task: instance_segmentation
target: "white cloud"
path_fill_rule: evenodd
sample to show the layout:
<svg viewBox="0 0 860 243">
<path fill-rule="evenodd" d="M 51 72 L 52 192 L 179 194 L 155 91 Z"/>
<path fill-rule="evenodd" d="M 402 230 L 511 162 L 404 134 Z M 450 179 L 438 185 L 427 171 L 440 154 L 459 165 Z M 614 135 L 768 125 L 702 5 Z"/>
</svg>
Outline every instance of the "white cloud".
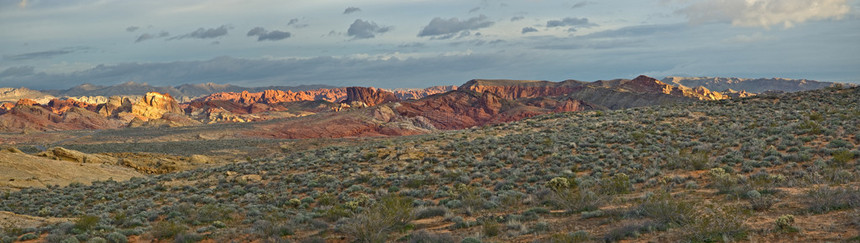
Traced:
<svg viewBox="0 0 860 243">
<path fill-rule="evenodd" d="M 796 24 L 808 21 L 831 19 L 840 19 L 850 12 L 850 7 L 846 0 L 698 0 L 679 10 L 678 12 L 687 16 L 693 24 L 712 22 L 730 22 L 734 26 L 770 28 L 775 25 L 781 25 L 785 28 L 791 28 Z"/>
</svg>

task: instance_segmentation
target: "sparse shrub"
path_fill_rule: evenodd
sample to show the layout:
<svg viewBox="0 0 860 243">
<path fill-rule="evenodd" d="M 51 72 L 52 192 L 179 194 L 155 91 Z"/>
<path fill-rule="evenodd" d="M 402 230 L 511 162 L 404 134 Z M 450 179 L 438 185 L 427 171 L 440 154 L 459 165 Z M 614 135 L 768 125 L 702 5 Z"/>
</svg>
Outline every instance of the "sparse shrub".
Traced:
<svg viewBox="0 0 860 243">
<path fill-rule="evenodd" d="M 75 228 L 85 232 L 91 229 L 97 225 L 99 223 L 100 219 L 99 217 L 90 215 L 86 215 L 78 218 L 75 222 Z"/>
<path fill-rule="evenodd" d="M 160 239 L 168 239 L 173 237 L 183 232 L 188 229 L 186 227 L 180 224 L 175 223 L 171 221 L 161 221 L 154 224 L 152 228 L 152 234 L 155 238 Z"/>
<path fill-rule="evenodd" d="M 549 181 L 546 186 L 550 189 L 557 204 L 570 212 L 579 212 L 583 211 L 594 210 L 604 203 L 603 197 L 587 189 L 580 189 L 576 182 L 567 178 L 557 177 Z"/>
<path fill-rule="evenodd" d="M 765 211 L 769 209 L 776 203 L 776 199 L 769 195 L 765 196 L 758 195 L 760 196 L 756 197 L 750 197 L 749 200 L 750 205 L 753 210 L 758 211 Z"/>
<path fill-rule="evenodd" d="M 481 243 L 483 242 L 475 238 L 469 237 L 464 239 L 460 242 L 463 243 Z"/>
<path fill-rule="evenodd" d="M 418 219 L 422 219 L 434 217 L 443 216 L 448 212 L 447 208 L 443 207 L 426 207 L 424 208 L 419 208 L 416 213 L 415 218 Z"/>
<path fill-rule="evenodd" d="M 818 186 L 807 191 L 806 203 L 810 211 L 817 213 L 825 213 L 830 211 L 858 207 L 860 207 L 860 189 L 856 188 L 832 188 L 824 186 Z"/>
<path fill-rule="evenodd" d="M 127 236 L 124 235 L 124 234 L 117 232 L 113 232 L 105 236 L 105 238 L 111 243 L 127 243 L 128 241 Z"/>
<path fill-rule="evenodd" d="M 87 243 L 106 243 L 108 242 L 105 238 L 99 237 L 93 237 L 88 240 Z"/>
<path fill-rule="evenodd" d="M 692 223 L 685 228 L 689 234 L 689 238 L 694 241 L 702 241 L 707 242 L 718 241 L 727 239 L 731 241 L 738 239 L 744 236 L 748 229 L 744 223 L 745 216 L 740 215 L 742 211 L 738 207 L 709 205 L 699 210 L 697 217 L 693 218 Z"/>
<path fill-rule="evenodd" d="M 604 242 L 614 242 L 630 237 L 636 238 L 643 233 L 654 231 L 662 227 L 661 225 L 652 221 L 646 221 L 644 222 L 634 223 L 630 223 L 614 229 L 610 230 L 604 237 Z"/>
<path fill-rule="evenodd" d="M 550 243 L 573 243 L 588 242 L 590 239 L 588 232 L 584 231 L 577 231 L 569 233 L 566 234 L 562 233 L 558 233 L 551 235 L 548 241 Z"/>
<path fill-rule="evenodd" d="M 737 186 L 739 182 L 739 178 L 736 176 L 726 172 L 723 168 L 715 168 L 710 170 L 709 174 L 712 181 L 711 185 L 721 193 L 726 193 L 735 191 Z"/>
<path fill-rule="evenodd" d="M 187 232 L 182 232 L 175 236 L 174 241 L 176 243 L 189 243 L 196 242 L 200 241 L 204 239 L 201 235 L 195 233 Z"/>
<path fill-rule="evenodd" d="M 420 231 L 415 231 L 411 233 L 408 237 L 408 241 L 406 242 L 413 243 L 441 243 L 456 242 L 457 240 L 449 233 L 431 233 L 424 230 L 418 230 Z"/>
<path fill-rule="evenodd" d="M 482 232 L 485 237 L 493 237 L 499 235 L 501 232 L 501 227 L 499 223 L 494 220 L 490 219 L 482 221 Z"/>
<path fill-rule="evenodd" d="M 655 219 L 659 223 L 665 224 L 684 225 L 690 223 L 697 215 L 695 210 L 696 208 L 693 203 L 681 199 L 677 199 L 667 192 L 662 192 L 650 195 L 643 203 L 639 205 L 638 210 L 642 215 Z"/>
<path fill-rule="evenodd" d="M 356 237 L 358 241 L 365 242 L 381 242 L 386 241 L 389 232 L 404 226 L 413 218 L 412 199 L 388 195 L 382 198 L 375 204 L 361 213 L 356 215 L 344 226 L 344 230 L 350 235 Z"/>
<path fill-rule="evenodd" d="M 846 149 L 841 149 L 832 153 L 832 160 L 835 167 L 840 167 L 838 168 L 846 167 L 847 164 L 854 159 L 854 154 L 850 151 Z"/>
<path fill-rule="evenodd" d="M 619 173 L 609 179 L 605 180 L 601 183 L 603 192 L 610 195 L 619 194 L 625 194 L 630 193 L 633 187 L 631 182 L 629 176 L 623 173 Z"/>
<path fill-rule="evenodd" d="M 798 229 L 793 226 L 795 219 L 793 215 L 789 214 L 785 214 L 778 217 L 775 221 L 776 228 L 781 231 L 791 232 L 795 232 L 799 231 Z"/>
<path fill-rule="evenodd" d="M 24 241 L 38 239 L 38 236 L 36 234 L 32 233 L 28 233 L 19 237 L 20 242 L 21 241 Z"/>
</svg>

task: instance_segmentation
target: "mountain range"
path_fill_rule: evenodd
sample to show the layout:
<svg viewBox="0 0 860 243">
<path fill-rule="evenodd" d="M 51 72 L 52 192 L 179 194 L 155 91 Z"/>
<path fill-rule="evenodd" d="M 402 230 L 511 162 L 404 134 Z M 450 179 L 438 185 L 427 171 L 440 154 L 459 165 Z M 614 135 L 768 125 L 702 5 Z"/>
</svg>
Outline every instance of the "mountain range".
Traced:
<svg viewBox="0 0 860 243">
<path fill-rule="evenodd" d="M 81 85 L 70 89 L 37 91 L 25 89 L 6 89 L 0 99 L 7 101 L 0 106 L 0 131 L 41 131 L 91 129 L 111 129 L 142 126 L 183 126 L 212 123 L 264 121 L 275 121 L 246 133 L 247 136 L 293 138 L 396 135 L 418 134 L 440 129 L 460 129 L 490 124 L 509 122 L 546 113 L 612 109 L 747 97 L 754 94 L 745 89 L 755 87 L 755 91 L 779 91 L 790 92 L 831 86 L 835 83 L 804 80 L 667 77 L 663 81 L 645 76 L 632 79 L 601 80 L 593 82 L 570 80 L 558 82 L 529 80 L 477 79 L 471 80 L 460 86 L 436 86 L 423 89 L 408 89 L 388 90 L 369 87 L 332 87 L 311 85 L 292 87 L 277 86 L 252 88 L 215 84 L 189 84 L 172 87 L 159 87 L 130 82 L 113 86 Z M 711 91 L 726 88 L 724 92 Z M 690 84 L 703 84 L 694 87 Z"/>
</svg>

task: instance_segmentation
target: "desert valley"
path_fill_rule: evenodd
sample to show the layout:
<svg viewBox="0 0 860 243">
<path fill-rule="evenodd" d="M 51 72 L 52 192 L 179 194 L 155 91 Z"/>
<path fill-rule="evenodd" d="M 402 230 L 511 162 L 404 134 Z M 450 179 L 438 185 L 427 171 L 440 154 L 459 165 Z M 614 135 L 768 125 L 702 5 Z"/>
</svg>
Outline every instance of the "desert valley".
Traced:
<svg viewBox="0 0 860 243">
<path fill-rule="evenodd" d="M 731 242 L 860 242 L 860 34 L 860 0 L 408 0 L 332 0 L 320 1 L 230 0 L 182 1 L 166 0 L 0 0 L 0 243 L 217 243 L 322 242 L 345 243 L 422 243 Z"/>
<path fill-rule="evenodd" d="M 436 86 L 423 89 L 388 90 L 369 87 L 280 87 L 248 88 L 212 84 L 157 87 L 133 82 L 114 86 L 83 85 L 67 90 L 3 89 L 0 116 L 0 160 L 2 228 L 0 240 L 61 242 L 210 241 L 462 242 L 703 241 L 781 241 L 856 240 L 860 235 L 860 149 L 860 107 L 860 90 L 852 85 L 805 80 L 666 77 L 662 80 L 641 76 L 631 79 L 584 81 L 471 80 L 460 86 Z"/>
</svg>

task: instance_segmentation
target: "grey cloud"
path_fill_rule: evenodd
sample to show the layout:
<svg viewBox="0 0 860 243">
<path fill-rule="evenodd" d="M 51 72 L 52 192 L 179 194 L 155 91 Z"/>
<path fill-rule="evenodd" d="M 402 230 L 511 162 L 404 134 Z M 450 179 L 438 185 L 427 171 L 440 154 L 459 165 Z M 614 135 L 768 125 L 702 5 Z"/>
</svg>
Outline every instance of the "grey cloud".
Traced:
<svg viewBox="0 0 860 243">
<path fill-rule="evenodd" d="M 292 18 L 294 19 L 290 19 L 287 25 L 290 26 L 292 26 L 296 28 L 304 28 L 309 26 L 309 24 L 305 23 L 300 23 L 300 19 L 296 18 Z"/>
<path fill-rule="evenodd" d="M 169 36 L 169 33 L 165 31 L 163 31 L 156 34 L 150 33 L 145 33 L 140 35 L 135 41 L 135 43 L 137 43 L 148 40 L 152 39 L 161 38 Z"/>
<path fill-rule="evenodd" d="M 495 23 L 489 20 L 485 15 L 479 15 L 481 16 L 467 19 L 462 21 L 457 18 L 444 19 L 437 17 L 431 20 L 432 21 L 419 32 L 418 37 L 425 37 L 427 36 L 436 37 L 436 39 L 448 39 L 463 31 L 474 30 L 489 27 Z"/>
<path fill-rule="evenodd" d="M 16 67 L 11 67 L 6 69 L 1 72 L 0 73 L 0 79 L 10 77 L 18 77 L 27 76 L 35 74 L 34 67 L 32 66 L 20 66 Z"/>
<path fill-rule="evenodd" d="M 344 10 L 343 14 L 350 14 L 352 13 L 361 11 L 361 9 L 357 7 L 349 7 Z"/>
<path fill-rule="evenodd" d="M 469 13 L 473 13 L 478 11 L 482 8 L 480 7 L 476 7 L 471 9 L 470 8 Z"/>
<path fill-rule="evenodd" d="M 399 48 L 418 48 L 425 47 L 425 45 L 424 43 L 416 42 L 412 42 L 414 43 L 409 43 L 398 45 Z"/>
<path fill-rule="evenodd" d="M 551 20 L 547 21 L 546 26 L 549 27 L 559 27 L 570 26 L 589 27 L 596 26 L 596 24 L 591 23 L 590 24 L 588 19 L 586 18 L 579 18 L 567 17 L 560 20 Z"/>
<path fill-rule="evenodd" d="M 268 40 L 275 41 L 285 39 L 291 37 L 291 33 L 282 31 L 275 30 L 270 32 L 269 33 L 258 36 L 258 41 Z"/>
<path fill-rule="evenodd" d="M 389 31 L 392 27 L 381 27 L 375 23 L 370 21 L 365 21 L 360 19 L 356 19 L 350 26 L 347 31 L 347 35 L 355 38 L 356 39 L 361 39 L 374 38 L 376 34 L 381 34 Z"/>
<path fill-rule="evenodd" d="M 516 17 L 512 17 L 510 20 L 511 22 L 518 21 L 524 19 L 524 16 L 514 16 Z"/>
<path fill-rule="evenodd" d="M 260 27 L 256 27 L 252 29 L 245 35 L 248 36 L 257 36 L 263 34 L 264 34 L 267 32 L 264 28 Z"/>
<path fill-rule="evenodd" d="M 261 27 L 255 27 L 248 32 L 245 36 L 256 36 L 258 41 L 266 41 L 264 40 L 275 41 L 282 40 L 291 37 L 291 33 L 289 32 L 280 31 L 276 30 L 272 31 L 268 31 Z"/>
<path fill-rule="evenodd" d="M 126 31 L 129 32 L 133 32 L 139 29 L 141 27 L 135 26 L 130 26 L 126 28 Z"/>
<path fill-rule="evenodd" d="M 524 27 L 523 29 L 522 27 L 522 32 L 520 33 L 524 34 L 532 32 L 537 32 L 539 31 L 535 28 L 531 27 Z"/>
<path fill-rule="evenodd" d="M 662 24 L 658 25 L 642 25 L 622 27 L 618 29 L 601 31 L 582 36 L 582 38 L 610 38 L 633 37 L 652 35 L 660 33 L 676 32 L 689 27 L 685 24 Z"/>
<path fill-rule="evenodd" d="M 175 40 L 189 38 L 204 39 L 215 38 L 227 35 L 228 31 L 231 27 L 227 25 L 223 25 L 217 28 L 211 28 L 207 29 L 202 27 L 190 33 L 170 38 L 167 40 Z"/>
<path fill-rule="evenodd" d="M 7 55 L 3 57 L 3 59 L 13 61 L 19 61 L 37 59 L 43 59 L 54 58 L 52 57 L 68 54 L 87 49 L 89 49 L 85 47 L 68 47 L 70 48 L 65 48 L 53 50 L 34 52 L 25 53 L 14 55 Z"/>
<path fill-rule="evenodd" d="M 590 3 L 591 2 L 586 1 L 582 1 L 580 2 L 579 2 L 573 5 L 572 8 L 579 8 L 584 7 Z"/>
</svg>

